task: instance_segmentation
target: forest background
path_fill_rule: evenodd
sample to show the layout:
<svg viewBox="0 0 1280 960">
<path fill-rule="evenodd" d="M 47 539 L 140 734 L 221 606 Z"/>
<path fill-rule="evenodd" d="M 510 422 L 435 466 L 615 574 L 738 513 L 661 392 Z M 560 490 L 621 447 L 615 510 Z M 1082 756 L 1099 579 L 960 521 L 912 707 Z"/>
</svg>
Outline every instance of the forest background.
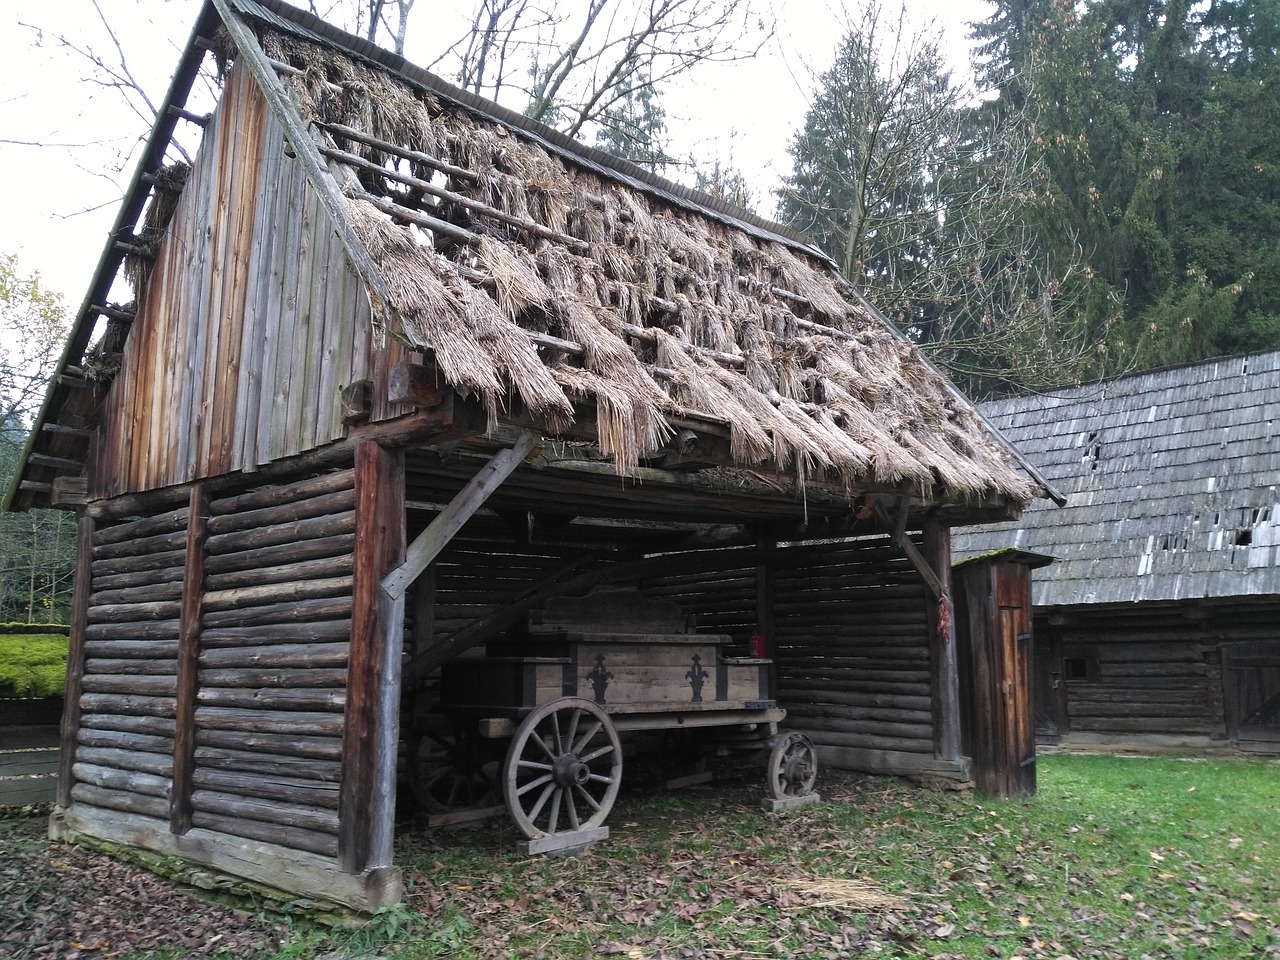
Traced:
<svg viewBox="0 0 1280 960">
<path fill-rule="evenodd" d="M 777 36 L 810 11 L 796 2 L 772 9 L 768 0 L 587 0 L 557 4 L 526 0 L 474 0 L 458 33 L 439 30 L 432 9 L 409 0 L 306 0 L 312 11 L 419 61 L 444 77 L 660 174 L 698 186 L 809 234 L 845 275 L 976 398 L 1030 391 L 1215 356 L 1280 348 L 1280 0 L 990 0 L 970 24 L 968 56 L 906 8 L 878 0 L 837 10 L 841 29 L 812 67 L 793 59 L 790 78 L 809 94 L 803 112 L 787 119 L 792 134 L 778 147 L 770 183 L 738 164 L 732 137 L 684 153 L 667 106 L 709 74 L 749 76 Z M 0 478 L 6 484 L 55 363 L 68 319 L 65 301 L 11 251 L 0 252 Z M 0 621 L 52 622 L 64 616 L 70 599 L 72 517 L 38 512 L 0 515 Z M 94 171 L 119 185 L 132 147 L 147 133 L 156 91 L 133 69 L 111 5 L 93 0 L 102 42 L 89 44 L 31 13 L 23 23 L 25 42 L 59 51 L 86 93 L 122 99 L 138 117 L 116 170 Z M 2 150 L 57 150 L 74 157 L 94 146 L 69 130 L 65 144 L 0 132 Z"/>
</svg>

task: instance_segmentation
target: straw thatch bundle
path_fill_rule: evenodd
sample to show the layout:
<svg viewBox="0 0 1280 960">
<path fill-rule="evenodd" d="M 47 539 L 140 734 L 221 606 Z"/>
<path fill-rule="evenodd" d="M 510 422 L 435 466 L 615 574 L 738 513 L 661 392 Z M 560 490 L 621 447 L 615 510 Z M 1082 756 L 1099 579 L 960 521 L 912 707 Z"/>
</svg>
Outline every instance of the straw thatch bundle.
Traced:
<svg viewBox="0 0 1280 960">
<path fill-rule="evenodd" d="M 350 222 L 382 273 L 391 297 L 380 319 L 391 332 L 431 355 L 449 383 L 483 398 L 494 421 L 514 395 L 554 433 L 571 421 L 575 400 L 595 403 L 599 446 L 623 471 L 670 437 L 666 417 L 679 412 L 727 423 L 736 461 L 841 483 L 851 492 L 875 483 L 957 498 L 1005 497 L 1026 504 L 1033 489 L 936 371 L 874 312 L 848 299 L 826 263 L 787 240 L 751 233 L 656 188 L 637 190 L 486 117 L 420 90 L 398 77 L 294 39 L 272 37 L 266 45 L 273 56 L 299 69 L 288 81 L 319 136 L 379 167 L 408 170 L 445 188 L 414 192 L 350 165 L 364 192 L 377 193 L 386 215 L 357 191 L 348 202 Z M 325 132 L 325 123 L 341 123 L 403 147 L 402 155 Z M 414 210 L 453 222 L 463 232 L 409 228 Z M 452 170 L 446 178 L 431 171 L 413 151 L 427 154 Z"/>
</svg>

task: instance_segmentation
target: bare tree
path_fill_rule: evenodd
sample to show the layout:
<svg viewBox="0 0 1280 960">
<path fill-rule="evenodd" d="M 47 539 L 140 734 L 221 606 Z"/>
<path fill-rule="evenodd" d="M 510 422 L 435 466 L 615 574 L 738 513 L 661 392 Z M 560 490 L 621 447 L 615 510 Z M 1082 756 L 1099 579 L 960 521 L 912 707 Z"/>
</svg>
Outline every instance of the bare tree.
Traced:
<svg viewBox="0 0 1280 960">
<path fill-rule="evenodd" d="M 668 83 L 706 63 L 736 61 L 754 56 L 773 34 L 773 22 L 761 13 L 758 0 L 582 0 L 545 9 L 529 0 L 480 0 L 469 32 L 437 62 L 471 92 L 509 103 L 534 119 L 553 125 L 576 138 L 626 101 L 650 90 L 656 97 Z"/>
</svg>

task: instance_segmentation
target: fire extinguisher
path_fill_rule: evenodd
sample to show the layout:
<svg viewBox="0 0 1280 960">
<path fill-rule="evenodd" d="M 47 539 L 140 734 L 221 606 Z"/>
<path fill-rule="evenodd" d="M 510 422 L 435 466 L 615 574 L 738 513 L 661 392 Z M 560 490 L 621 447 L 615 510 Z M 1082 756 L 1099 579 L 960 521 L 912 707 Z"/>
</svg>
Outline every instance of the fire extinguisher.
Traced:
<svg viewBox="0 0 1280 960">
<path fill-rule="evenodd" d="M 752 659 L 765 659 L 767 656 L 767 645 L 765 636 L 761 633 L 757 631 L 752 633 L 749 638 L 749 654 Z"/>
</svg>

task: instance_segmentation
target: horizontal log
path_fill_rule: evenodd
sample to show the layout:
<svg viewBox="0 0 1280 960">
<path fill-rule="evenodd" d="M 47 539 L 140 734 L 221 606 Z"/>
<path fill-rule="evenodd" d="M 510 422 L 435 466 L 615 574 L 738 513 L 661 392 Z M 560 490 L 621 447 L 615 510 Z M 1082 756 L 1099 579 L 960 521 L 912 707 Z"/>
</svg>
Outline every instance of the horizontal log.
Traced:
<svg viewBox="0 0 1280 960">
<path fill-rule="evenodd" d="M 201 651 L 199 660 L 202 680 L 208 670 L 219 669 L 259 669 L 265 671 L 289 669 L 343 668 L 347 665 L 349 653 L 349 642 L 334 643 L 267 645 L 262 646 L 206 649 Z"/>
<path fill-rule="evenodd" d="M 189 505 L 149 517 L 107 525 L 96 525 L 93 536 L 94 547 L 146 538 L 150 536 L 168 534 L 186 530 L 189 516 Z"/>
<path fill-rule="evenodd" d="M 286 669 L 272 666 L 264 668 L 236 669 L 203 669 L 198 673 L 201 686 L 235 688 L 285 688 L 294 689 L 317 688 L 339 688 L 345 685 L 347 678 L 347 670 L 341 668 L 329 669 Z"/>
<path fill-rule="evenodd" d="M 85 675 L 101 675 L 124 674 L 146 676 L 167 676 L 176 677 L 177 662 L 174 658 L 152 659 L 134 659 L 118 658 L 114 659 L 98 658 L 86 659 L 84 670 Z"/>
<path fill-rule="evenodd" d="M 272 800 L 326 810 L 336 809 L 338 805 L 338 783 L 296 778 L 274 773 L 268 776 L 254 775 L 243 772 L 197 767 L 193 775 L 195 787 L 214 792 L 263 800 Z"/>
<path fill-rule="evenodd" d="M 82 689 L 89 693 L 108 693 L 138 695 L 152 697 L 176 697 L 177 675 L 154 675 L 90 674 L 86 672 L 82 679 Z"/>
<path fill-rule="evenodd" d="M 930 693 L 927 685 L 922 685 L 920 694 L 908 695 L 880 691 L 870 692 L 849 692 L 830 689 L 825 685 L 820 688 L 810 687 L 779 687 L 779 700 L 784 702 L 784 706 L 802 702 L 821 703 L 844 707 L 897 712 L 913 712 L 918 717 L 928 720 L 932 709 Z M 787 690 L 787 697 L 783 697 L 783 690 Z"/>
<path fill-rule="evenodd" d="M 137 623 L 168 620 L 174 619 L 180 611 L 181 601 L 163 601 L 159 602 L 90 605 L 88 612 L 88 624 L 119 623 Z"/>
<path fill-rule="evenodd" d="M 347 533 L 326 537 L 314 538 L 299 542 L 287 542 L 268 547 L 248 549 L 205 558 L 205 569 L 208 576 L 248 571 L 268 570 L 278 566 L 294 564 L 303 561 L 337 557 L 351 557 L 354 549 L 354 533 Z"/>
<path fill-rule="evenodd" d="M 271 604 L 243 609 L 234 609 L 205 612 L 201 618 L 202 627 L 212 629 L 223 627 L 244 627 L 286 623 L 343 619 L 351 617 L 352 603 L 350 596 Z"/>
<path fill-rule="evenodd" d="M 210 746 L 198 746 L 195 753 L 197 771 L 206 770 L 235 771 L 285 777 L 302 781 L 319 781 L 325 783 L 337 783 L 341 770 L 340 761 L 307 758 Z"/>
<path fill-rule="evenodd" d="M 347 488 L 315 497 L 243 511 L 213 516 L 208 522 L 208 532 L 211 538 L 239 532 L 282 526 L 316 518 L 327 518 L 353 510 L 355 506 L 355 488 Z"/>
<path fill-rule="evenodd" d="M 788 715 L 797 720 L 803 717 L 831 717 L 842 723 L 848 723 L 859 729 L 863 729 L 864 721 L 889 724 L 913 724 L 932 729 L 932 714 L 930 709 L 899 709 L 884 707 L 870 707 L 843 703 L 818 694 L 809 696 L 797 695 L 793 693 L 784 700 L 779 697 L 779 702 L 788 710 Z"/>
<path fill-rule="evenodd" d="M 196 737 L 198 748 L 233 750 L 244 752 L 260 753 L 269 758 L 278 758 L 283 761 L 293 758 L 337 761 L 342 755 L 341 737 L 264 733 L 247 733 L 237 730 L 220 730 L 198 729 Z"/>
<path fill-rule="evenodd" d="M 159 570 L 167 571 L 175 567 L 182 567 L 185 557 L 185 549 L 165 551 L 146 555 L 123 557 L 111 559 L 94 559 L 91 564 L 91 573 L 95 579 L 100 576 L 112 576 Z"/>
<path fill-rule="evenodd" d="M 841 715 L 807 705 L 788 706 L 788 718 L 797 725 L 814 730 L 932 742 L 933 728 L 931 723 L 898 723 L 869 720 L 844 720 Z"/>
<path fill-rule="evenodd" d="M 337 834 L 337 814 L 329 810 L 208 790 L 200 789 L 192 793 L 192 809 L 214 814 L 240 817 L 279 826 Z"/>
<path fill-rule="evenodd" d="M 106 714 L 171 718 L 175 715 L 176 702 L 174 697 L 103 693 L 85 693 L 80 696 L 80 705 L 82 714 Z"/>
<path fill-rule="evenodd" d="M 100 585 L 95 582 L 95 591 L 89 597 L 90 608 L 105 607 L 110 605 L 148 603 L 157 601 L 180 600 L 183 592 L 182 571 L 179 569 L 177 578 L 169 581 L 163 581 L 156 578 L 149 582 L 112 590 L 99 589 Z"/>
<path fill-rule="evenodd" d="M 933 737 L 913 739 L 896 737 L 833 731 L 821 729 L 805 722 L 797 721 L 793 724 L 789 723 L 788 727 L 806 733 L 814 743 L 820 747 L 824 745 L 933 755 Z"/>
<path fill-rule="evenodd" d="M 80 727 L 85 729 L 157 736 L 173 739 L 177 722 L 171 717 L 141 715 L 135 716 L 112 714 L 84 714 L 81 718 Z"/>
<path fill-rule="evenodd" d="M 337 619 L 326 621 L 297 624 L 274 624 L 252 627 L 236 627 L 206 628 L 201 631 L 201 644 L 204 649 L 225 648 L 245 648 L 257 645 L 277 645 L 334 642 L 346 642 L 351 637 L 351 619 Z"/>
<path fill-rule="evenodd" d="M 346 469 L 326 473 L 320 476 L 214 499 L 210 503 L 211 516 L 250 511 L 300 500 L 306 500 L 343 490 L 353 489 L 355 481 L 354 469 Z"/>
<path fill-rule="evenodd" d="M 133 539 L 127 539 L 114 543 L 108 543 L 93 547 L 94 562 L 171 553 L 184 548 L 186 543 L 186 533 L 185 529 L 174 532 Z"/>
<path fill-rule="evenodd" d="M 353 578 L 349 576 L 289 581 L 221 590 L 208 590 L 205 594 L 202 607 L 206 624 L 210 613 L 228 610 L 247 610 L 251 608 L 262 608 L 283 603 L 295 604 L 305 600 L 351 597 Z"/>
<path fill-rule="evenodd" d="M 169 815 L 169 800 L 165 798 L 112 789 L 108 789 L 85 783 L 77 783 L 72 787 L 71 795 L 74 802 L 102 809 L 119 811 L 163 820 L 164 824 L 157 824 L 157 829 L 167 829 L 167 819 Z"/>
<path fill-rule="evenodd" d="M 816 685 L 826 692 L 854 694 L 874 698 L 914 700 L 930 697 L 931 685 L 927 678 L 918 682 L 896 682 L 865 680 L 852 680 L 819 678 L 817 685 L 813 680 L 800 680 L 787 677 L 779 680 L 778 695 L 780 701 L 795 693 L 807 694 L 813 691 Z"/>
<path fill-rule="evenodd" d="M 348 576 L 352 573 L 354 565 L 353 555 L 348 552 L 338 556 L 326 556 L 315 559 L 267 567 L 253 567 L 243 570 L 207 575 L 205 580 L 206 598 L 220 591 L 260 585 Z"/>
<path fill-rule="evenodd" d="M 182 584 L 184 567 L 180 565 L 129 573 L 124 573 L 109 575 L 96 575 L 92 577 L 92 590 L 101 592 L 122 590 L 130 588 L 155 584 Z"/>
<path fill-rule="evenodd" d="M 330 834 L 250 820 L 245 818 L 199 810 L 192 810 L 192 826 L 234 836 L 246 838 L 328 857 L 337 857 L 337 837 Z"/>
<path fill-rule="evenodd" d="M 303 689 L 297 690 L 285 689 L 221 688 L 202 687 L 197 694 L 197 703 L 215 706 L 312 711 L 340 711 L 346 706 L 346 689 Z"/>
<path fill-rule="evenodd" d="M 200 705 L 196 710 L 197 727 L 204 730 L 218 730 L 254 733 L 295 734 L 302 737 L 340 737 L 343 729 L 343 717 L 339 714 L 259 710 L 208 706 Z"/>
<path fill-rule="evenodd" d="M 820 764 L 834 768 L 891 776 L 927 776 L 964 781 L 971 779 L 971 765 L 966 757 L 956 761 L 938 760 L 931 753 L 911 753 L 899 751 L 822 745 L 818 749 Z"/>
<path fill-rule="evenodd" d="M 174 741 L 174 737 L 136 732 L 128 732 L 113 730 L 99 730 L 82 726 L 77 732 L 77 743 L 87 747 L 111 748 L 134 751 L 141 751 L 166 757 L 171 765 Z"/>
<path fill-rule="evenodd" d="M 80 762 L 73 764 L 72 772 L 77 781 L 102 788 L 167 799 L 171 786 L 171 777 L 118 769 Z"/>
<path fill-rule="evenodd" d="M 159 641 L 176 640 L 179 632 L 179 624 L 177 620 L 160 620 L 162 621 L 121 623 L 91 623 L 86 626 L 85 635 L 87 640 L 152 640 Z"/>
<path fill-rule="evenodd" d="M 171 778 L 174 758 L 136 749 L 123 749 L 111 747 L 96 747 L 81 744 L 76 751 L 76 761 L 98 766 L 127 771 L 146 773 L 165 778 Z"/>
<path fill-rule="evenodd" d="M 265 527 L 260 527 L 209 537 L 205 547 L 212 556 L 267 548 L 287 544 L 297 544 L 314 539 L 323 539 L 355 532 L 355 510 Z"/>
<path fill-rule="evenodd" d="M 129 639 L 99 640 L 86 640 L 84 647 L 86 658 L 118 658 L 132 661 L 151 660 L 176 660 L 178 653 L 178 642 L 176 638 L 163 640 L 133 640 Z"/>
</svg>

